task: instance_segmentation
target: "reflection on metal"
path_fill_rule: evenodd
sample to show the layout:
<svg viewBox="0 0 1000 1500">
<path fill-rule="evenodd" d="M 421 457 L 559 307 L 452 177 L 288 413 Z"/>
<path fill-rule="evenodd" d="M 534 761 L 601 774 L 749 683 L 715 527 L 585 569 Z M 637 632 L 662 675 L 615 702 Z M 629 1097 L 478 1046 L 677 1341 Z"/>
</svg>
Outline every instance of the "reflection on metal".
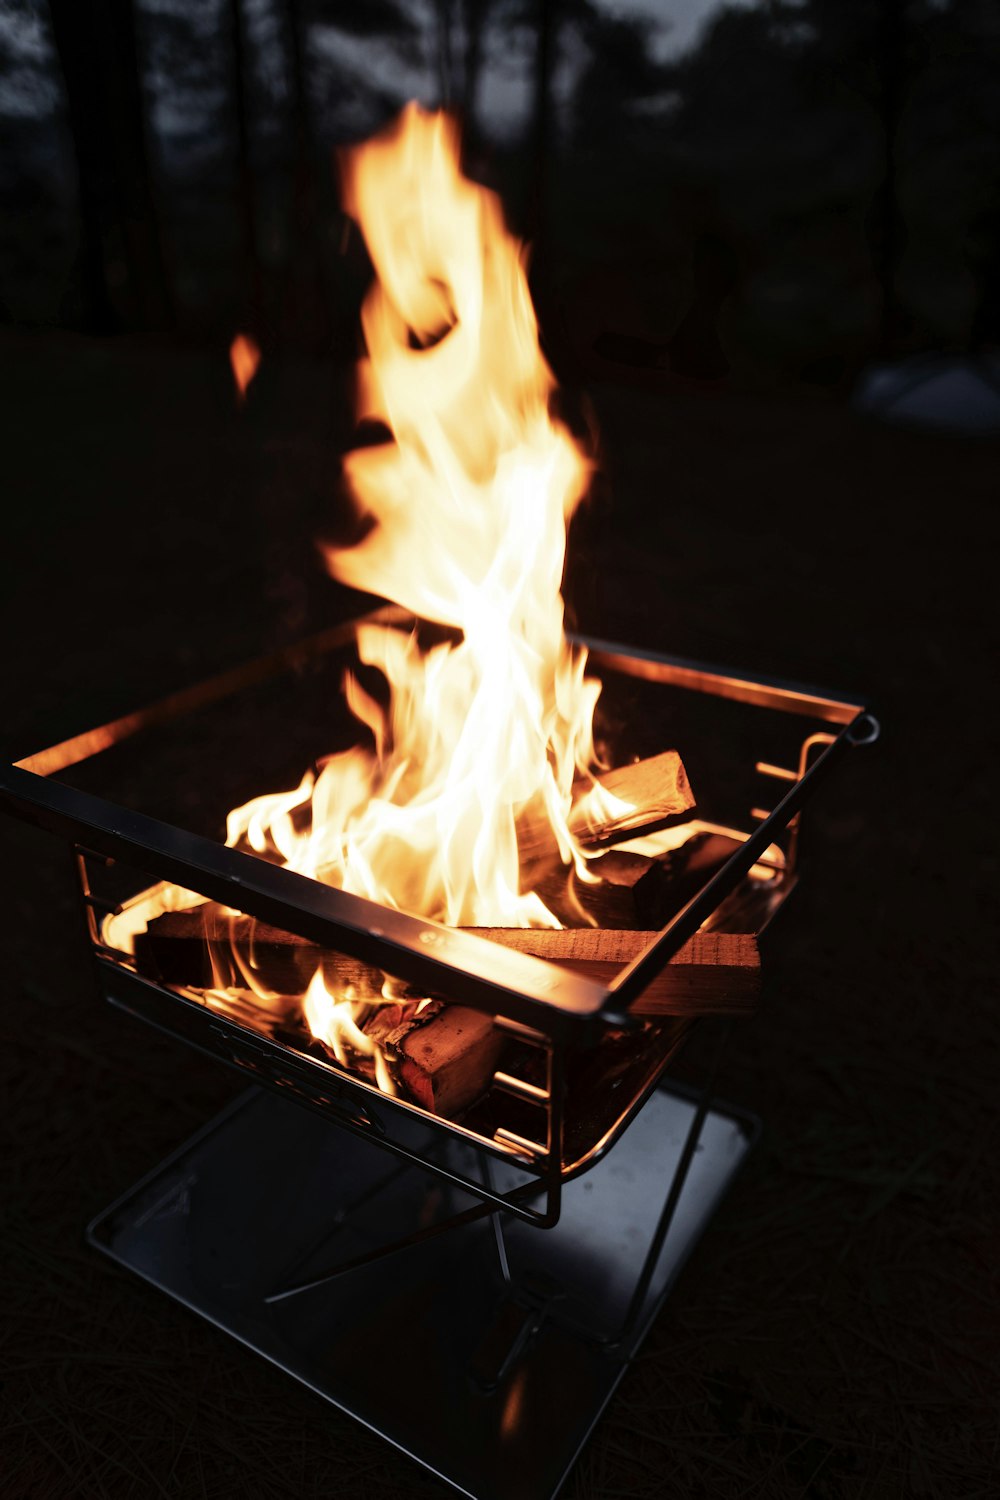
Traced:
<svg viewBox="0 0 1000 1500">
<path fill-rule="evenodd" d="M 303 641 L 280 649 L 171 695 L 153 704 L 18 760 L 15 765 L 38 775 L 47 776 L 75 765 L 145 730 L 166 724 L 248 687 L 260 684 L 286 671 L 299 669 L 310 661 L 328 653 L 352 640 L 359 620 L 333 627 Z M 387 606 L 364 617 L 364 622 L 393 623 L 406 619 L 405 613 L 394 606 Z"/>
<path fill-rule="evenodd" d="M 569 636 L 572 641 L 588 646 L 593 666 L 610 668 L 630 676 L 758 706 L 811 717 L 835 724 L 849 724 L 867 709 L 863 703 L 811 687 L 761 676 L 750 677 L 732 670 L 683 659 L 602 642 L 583 636 Z"/>
</svg>

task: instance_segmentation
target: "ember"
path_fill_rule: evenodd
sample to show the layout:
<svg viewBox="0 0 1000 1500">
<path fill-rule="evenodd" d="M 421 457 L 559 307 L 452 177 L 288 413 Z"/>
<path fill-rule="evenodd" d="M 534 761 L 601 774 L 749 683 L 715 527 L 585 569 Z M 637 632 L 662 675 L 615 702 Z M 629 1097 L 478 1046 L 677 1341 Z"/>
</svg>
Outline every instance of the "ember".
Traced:
<svg viewBox="0 0 1000 1500">
<path fill-rule="evenodd" d="M 239 332 L 234 338 L 230 347 L 230 363 L 239 398 L 243 400 L 249 387 L 256 375 L 260 364 L 260 351 L 255 341 L 248 335 Z"/>
</svg>

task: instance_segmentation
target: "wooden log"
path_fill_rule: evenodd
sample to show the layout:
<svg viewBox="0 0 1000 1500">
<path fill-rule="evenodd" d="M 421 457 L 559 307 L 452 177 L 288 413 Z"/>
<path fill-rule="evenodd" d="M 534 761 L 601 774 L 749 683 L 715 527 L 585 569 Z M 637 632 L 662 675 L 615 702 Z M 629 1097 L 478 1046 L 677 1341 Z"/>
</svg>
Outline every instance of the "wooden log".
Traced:
<svg viewBox="0 0 1000 1500">
<path fill-rule="evenodd" d="M 606 812 L 601 809 L 600 798 L 592 789 L 581 796 L 573 808 L 568 821 L 570 830 L 587 848 L 618 842 L 631 835 L 671 825 L 690 817 L 695 807 L 695 800 L 679 753 L 671 751 L 609 771 L 598 778 L 599 788 L 627 806 Z M 518 843 L 521 859 L 529 868 L 538 861 L 551 857 L 556 848 L 554 834 L 543 811 L 531 803 L 518 818 Z"/>
<path fill-rule="evenodd" d="M 694 810 L 695 800 L 684 766 L 678 753 L 670 750 L 653 757 L 611 770 L 598 778 L 601 789 L 629 805 L 629 811 L 621 811 L 610 817 L 592 815 L 586 796 L 575 808 L 570 820 L 571 830 L 585 842 L 598 843 L 621 840 L 626 834 L 642 828 L 679 821 Z"/>
<path fill-rule="evenodd" d="M 494 1026 L 492 1017 L 472 1008 L 432 1001 L 430 1007 L 394 1020 L 391 1006 L 381 1006 L 364 1026 L 365 1034 L 378 1042 L 389 1061 L 391 1069 L 408 1097 L 439 1116 L 453 1118 L 474 1103 L 489 1087 L 504 1045 L 504 1034 Z"/>
<path fill-rule="evenodd" d="M 588 862 L 588 870 L 599 879 L 598 885 L 578 880 L 570 866 L 546 870 L 535 882 L 534 889 L 551 912 L 567 927 L 582 925 L 581 918 L 603 928 L 649 930 L 663 927 L 698 891 L 739 846 L 738 841 L 717 833 L 697 833 L 677 848 L 654 856 L 614 849 Z"/>
<path fill-rule="evenodd" d="M 561 865 L 545 869 L 535 880 L 532 888 L 552 914 L 567 928 L 595 923 L 602 928 L 615 929 L 663 926 L 654 915 L 647 921 L 637 921 L 636 888 L 657 862 L 645 856 L 612 851 L 588 863 L 588 869 L 600 878 L 600 884 L 579 881 L 572 866 Z"/>
<path fill-rule="evenodd" d="M 304 938 L 242 915 L 226 916 L 211 902 L 196 909 L 163 913 L 133 939 L 138 971 L 163 983 L 202 989 L 231 987 L 242 990 L 248 988 L 247 968 L 262 988 L 283 995 L 295 996 L 303 993 L 321 964 L 326 980 L 340 992 L 352 985 L 360 997 L 380 995 L 383 981 L 379 971 L 351 957 L 318 947 Z M 606 901 L 599 908 L 608 925 L 612 914 L 623 918 L 616 926 L 635 930 L 633 891 L 626 887 L 622 910 L 609 914 Z M 511 928 L 509 946 L 545 944 L 553 934 Z M 508 929 L 482 929 L 489 937 Z M 577 928 L 585 934 L 595 929 Z"/>
<path fill-rule="evenodd" d="M 244 966 L 265 989 L 289 996 L 303 993 L 321 964 L 326 979 L 340 990 L 354 985 L 359 998 L 380 994 L 383 980 L 380 972 L 349 957 L 323 950 L 303 938 L 241 914 L 229 915 L 212 902 L 191 910 L 163 913 L 134 938 L 134 954 L 139 972 L 167 984 L 200 989 L 223 987 L 249 988 Z"/>
<path fill-rule="evenodd" d="M 629 1008 L 637 1017 L 753 1014 L 760 990 L 760 965 L 756 939 L 751 935 L 701 931 L 691 938 Z M 652 931 L 616 931 L 598 928 L 552 930 L 538 929 L 484 928 L 468 930 L 500 944 L 559 964 L 606 984 L 627 964 L 637 957 L 659 935 Z"/>
<path fill-rule="evenodd" d="M 376 1042 L 402 1095 L 441 1117 L 452 1118 L 463 1112 L 487 1092 L 508 1040 L 490 1016 L 470 1008 L 433 1000 L 374 1002 L 367 1016 L 359 1005 L 353 1016 L 365 1036 Z M 204 997 L 207 1007 L 282 1044 L 303 1047 L 316 1056 L 335 1057 L 336 1049 L 322 1037 L 305 1038 L 301 1021 L 293 1017 L 291 1009 L 277 1017 L 264 1007 L 251 991 L 234 989 L 207 992 Z M 378 1079 L 373 1057 L 344 1048 L 351 1070 L 372 1083 Z"/>
<path fill-rule="evenodd" d="M 644 1016 L 753 1013 L 759 991 L 759 957 L 753 936 L 721 933 L 697 933 L 633 1004 L 633 1014 Z M 303 992 L 321 963 L 328 985 L 340 992 L 353 985 L 359 999 L 381 993 L 382 973 L 354 959 L 318 948 L 305 939 L 242 916 L 222 919 L 226 930 L 236 939 L 238 952 L 252 962 L 259 981 L 268 989 L 295 994 Z M 606 983 L 654 940 L 655 932 L 586 927 L 560 930 L 504 928 L 475 928 L 466 930 L 510 948 L 552 961 Z M 218 928 L 210 905 L 191 912 L 166 913 L 134 939 L 139 971 L 165 983 L 207 989 L 217 982 L 204 933 Z M 218 964 L 224 944 L 212 941 Z"/>
</svg>

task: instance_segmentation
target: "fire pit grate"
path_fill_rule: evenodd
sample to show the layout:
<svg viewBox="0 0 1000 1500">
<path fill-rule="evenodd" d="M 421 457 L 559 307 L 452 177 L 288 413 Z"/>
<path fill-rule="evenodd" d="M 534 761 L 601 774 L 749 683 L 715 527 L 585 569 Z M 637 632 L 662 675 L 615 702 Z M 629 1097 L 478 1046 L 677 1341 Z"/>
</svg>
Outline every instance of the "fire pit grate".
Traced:
<svg viewBox="0 0 1000 1500">
<path fill-rule="evenodd" d="M 306 673 L 354 640 L 352 623 L 0 771 L 0 797 L 10 812 L 66 839 L 72 845 L 100 993 L 115 1005 L 239 1068 L 263 1084 L 92 1224 L 91 1242 L 285 1368 L 470 1495 L 496 1500 L 553 1495 L 754 1137 L 757 1123 L 741 1113 L 663 1085 L 662 1074 L 697 1017 L 689 1013 L 643 1021 L 633 1007 L 670 961 L 701 930 L 760 932 L 796 885 L 800 812 L 848 748 L 874 740 L 879 726 L 862 702 L 587 640 L 590 660 L 608 685 L 618 682 L 621 726 L 633 736 L 667 708 L 694 744 L 726 745 L 733 774 L 706 771 L 707 784 L 723 789 L 697 812 L 731 851 L 697 892 L 609 983 L 352 896 L 95 793 L 87 781 L 102 753 L 131 745 L 141 730 L 166 729 L 289 673 Z M 456 1119 L 385 1092 L 266 1021 L 207 1004 L 204 995 L 152 980 L 114 939 L 116 921 L 166 881 L 486 1016 L 510 1043 L 481 1100 Z M 403 1404 L 386 1389 L 381 1347 L 405 1305 L 422 1328 L 405 1346 L 426 1347 Z M 779 793 L 774 806 L 738 814 L 735 798 L 768 784 Z M 607 1087 L 586 1083 L 601 1076 L 611 1038 L 623 1058 Z M 738 716 L 736 732 L 719 733 L 718 713 Z M 402 612 L 389 608 L 370 618 L 399 623 Z"/>
</svg>

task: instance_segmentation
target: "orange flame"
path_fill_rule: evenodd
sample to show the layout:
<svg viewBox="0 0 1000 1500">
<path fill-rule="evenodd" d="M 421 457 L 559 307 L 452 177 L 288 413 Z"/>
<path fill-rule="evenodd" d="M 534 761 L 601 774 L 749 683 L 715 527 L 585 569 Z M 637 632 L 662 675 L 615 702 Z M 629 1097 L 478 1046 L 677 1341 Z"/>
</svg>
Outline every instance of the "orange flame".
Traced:
<svg viewBox="0 0 1000 1500">
<path fill-rule="evenodd" d="M 381 1049 L 359 1026 L 359 1013 L 367 1009 L 370 1002 L 357 1002 L 350 987 L 340 1001 L 331 994 L 325 982 L 322 968 L 318 968 L 303 997 L 303 1013 L 312 1035 L 325 1043 L 333 1052 L 338 1062 L 345 1067 L 349 1062 L 349 1053 L 372 1059 L 378 1086 L 385 1093 L 396 1094 L 395 1084 Z"/>
<path fill-rule="evenodd" d="M 240 401 L 244 399 L 248 388 L 259 368 L 261 357 L 260 349 L 251 336 L 239 332 L 231 342 L 229 354 L 233 377 L 237 388 Z"/>
</svg>

